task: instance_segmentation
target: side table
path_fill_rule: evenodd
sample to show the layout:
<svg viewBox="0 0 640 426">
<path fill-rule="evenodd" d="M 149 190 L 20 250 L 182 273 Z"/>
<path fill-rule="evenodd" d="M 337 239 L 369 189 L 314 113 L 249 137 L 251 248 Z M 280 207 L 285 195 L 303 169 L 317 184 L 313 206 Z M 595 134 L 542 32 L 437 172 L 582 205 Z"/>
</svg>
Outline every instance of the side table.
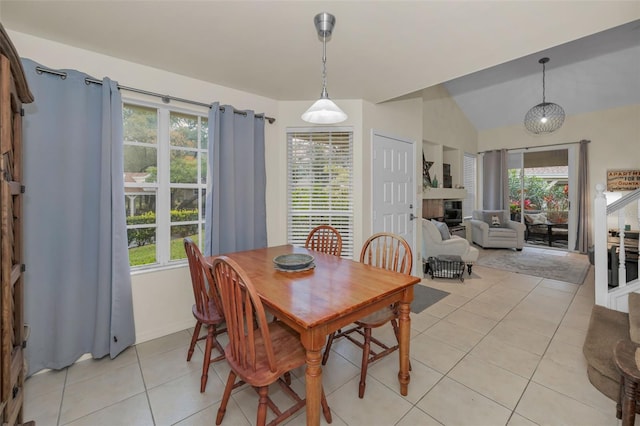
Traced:
<svg viewBox="0 0 640 426">
<path fill-rule="evenodd" d="M 636 351 L 640 347 L 629 340 L 619 340 L 614 348 L 614 362 L 621 374 L 619 398 L 616 407 L 616 417 L 622 420 L 622 426 L 633 426 L 635 421 L 638 386 L 640 382 L 640 370 L 636 360 Z"/>
</svg>

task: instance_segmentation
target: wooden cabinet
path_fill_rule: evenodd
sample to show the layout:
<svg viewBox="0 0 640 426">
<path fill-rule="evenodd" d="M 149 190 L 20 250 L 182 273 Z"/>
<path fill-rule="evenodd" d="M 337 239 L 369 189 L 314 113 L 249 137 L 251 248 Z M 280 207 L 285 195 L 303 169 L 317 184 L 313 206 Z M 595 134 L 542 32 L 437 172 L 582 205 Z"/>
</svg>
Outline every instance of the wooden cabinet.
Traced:
<svg viewBox="0 0 640 426">
<path fill-rule="evenodd" d="M 0 276 L 1 280 L 0 297 L 0 404 L 2 408 L 0 412 L 0 425 L 11 425 L 23 423 L 22 412 L 24 397 L 24 363 L 23 350 L 25 342 L 23 318 L 23 274 L 24 270 L 22 248 L 23 188 L 22 151 L 21 137 L 22 131 L 22 103 L 32 103 L 33 98 L 27 86 L 20 59 L 4 29 L 0 23 L 0 220 Z"/>
</svg>

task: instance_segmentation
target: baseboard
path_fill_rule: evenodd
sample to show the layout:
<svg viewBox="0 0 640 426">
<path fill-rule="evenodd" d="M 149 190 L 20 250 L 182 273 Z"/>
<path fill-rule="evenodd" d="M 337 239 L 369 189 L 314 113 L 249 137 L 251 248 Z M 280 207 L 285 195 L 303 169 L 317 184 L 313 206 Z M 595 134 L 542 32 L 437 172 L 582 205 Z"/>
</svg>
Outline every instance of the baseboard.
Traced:
<svg viewBox="0 0 640 426">
<path fill-rule="evenodd" d="M 195 320 L 193 319 L 177 322 L 172 324 L 168 324 L 160 328 L 150 330 L 146 330 L 145 332 L 140 334 L 136 334 L 136 339 L 135 344 L 139 344 L 148 341 L 191 328 L 195 326 Z"/>
</svg>

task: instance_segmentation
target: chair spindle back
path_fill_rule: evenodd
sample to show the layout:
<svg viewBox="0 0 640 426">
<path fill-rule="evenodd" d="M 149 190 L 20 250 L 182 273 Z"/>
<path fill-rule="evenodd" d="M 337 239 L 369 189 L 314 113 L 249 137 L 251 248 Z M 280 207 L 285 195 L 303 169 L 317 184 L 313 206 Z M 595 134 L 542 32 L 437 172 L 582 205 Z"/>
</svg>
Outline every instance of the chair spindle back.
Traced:
<svg viewBox="0 0 640 426">
<path fill-rule="evenodd" d="M 342 248 L 342 238 L 339 232 L 334 227 L 327 225 L 320 225 L 311 230 L 306 240 L 305 245 L 307 249 L 313 250 L 337 256 L 341 256 Z"/>
<path fill-rule="evenodd" d="M 360 262 L 389 270 L 406 274 L 410 274 L 412 269 L 412 252 L 408 243 L 400 236 L 390 233 L 382 233 L 373 234 L 364 244 L 361 253 Z"/>
<path fill-rule="evenodd" d="M 227 333 L 229 337 L 229 346 L 226 353 L 229 359 L 248 371 L 256 371 L 257 351 L 256 343 L 257 333 L 261 335 L 265 354 L 271 371 L 276 372 L 276 364 L 266 316 L 262 303 L 254 286 L 246 274 L 236 262 L 225 256 L 218 256 L 213 263 L 213 270 L 214 280 L 221 298 L 227 327 Z"/>
<path fill-rule="evenodd" d="M 210 300 L 212 300 L 219 313 L 223 312 L 221 301 L 215 287 L 210 265 L 205 260 L 197 245 L 188 237 L 184 239 L 184 246 L 189 265 L 191 278 L 195 301 L 196 310 L 208 318 L 210 315 Z"/>
</svg>

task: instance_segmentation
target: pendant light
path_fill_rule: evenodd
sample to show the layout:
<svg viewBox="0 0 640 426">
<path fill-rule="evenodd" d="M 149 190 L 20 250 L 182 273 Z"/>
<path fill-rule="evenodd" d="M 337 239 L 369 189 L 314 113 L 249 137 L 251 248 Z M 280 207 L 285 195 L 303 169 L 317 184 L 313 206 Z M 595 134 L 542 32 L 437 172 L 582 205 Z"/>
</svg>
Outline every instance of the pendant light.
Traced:
<svg viewBox="0 0 640 426">
<path fill-rule="evenodd" d="M 525 115 L 524 122 L 526 129 L 535 134 L 541 134 L 553 132 L 561 127 L 565 118 L 565 113 L 562 107 L 557 104 L 546 102 L 545 93 L 545 65 L 549 62 L 549 58 L 545 57 L 537 61 L 543 66 L 542 85 L 543 92 L 542 103 L 531 108 Z"/>
<path fill-rule="evenodd" d="M 304 121 L 316 124 L 334 124 L 339 123 L 347 119 L 347 115 L 334 102 L 329 99 L 328 93 L 326 87 L 326 44 L 327 38 L 330 38 L 333 29 L 335 25 L 335 17 L 327 12 L 323 12 L 315 15 L 314 22 L 318 35 L 322 38 L 323 46 L 323 50 L 322 63 L 323 67 L 322 74 L 322 91 L 320 97 L 301 117 Z"/>
</svg>

